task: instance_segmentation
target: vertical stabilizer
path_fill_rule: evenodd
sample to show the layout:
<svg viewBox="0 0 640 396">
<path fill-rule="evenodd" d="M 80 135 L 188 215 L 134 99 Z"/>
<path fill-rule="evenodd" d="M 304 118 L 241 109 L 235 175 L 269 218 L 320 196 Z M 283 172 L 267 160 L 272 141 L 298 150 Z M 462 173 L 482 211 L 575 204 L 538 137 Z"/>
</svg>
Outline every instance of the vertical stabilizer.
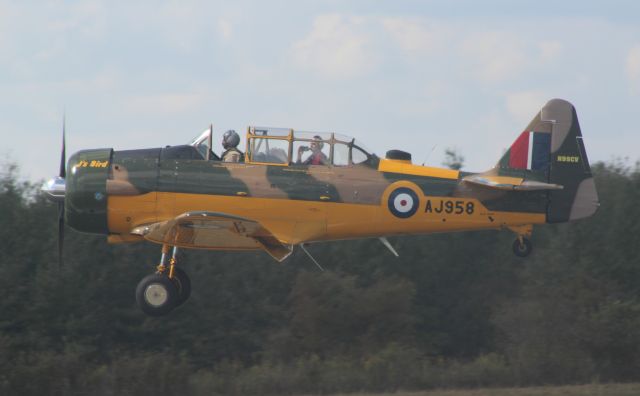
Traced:
<svg viewBox="0 0 640 396">
<path fill-rule="evenodd" d="M 562 189 L 552 189 L 548 190 L 547 223 L 563 222 L 588 217 L 594 214 L 598 206 L 598 196 L 586 153 L 576 112 L 572 104 L 562 99 L 553 99 L 548 102 L 534 118 L 502 157 L 494 169 L 501 176 L 519 177 L 524 180 L 562 186 Z"/>
</svg>

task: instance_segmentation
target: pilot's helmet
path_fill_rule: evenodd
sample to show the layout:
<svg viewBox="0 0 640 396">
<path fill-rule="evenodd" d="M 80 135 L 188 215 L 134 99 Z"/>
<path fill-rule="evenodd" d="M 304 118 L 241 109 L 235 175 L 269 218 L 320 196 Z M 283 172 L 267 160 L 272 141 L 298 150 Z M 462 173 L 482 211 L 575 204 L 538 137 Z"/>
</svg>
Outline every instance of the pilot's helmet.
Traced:
<svg viewBox="0 0 640 396">
<path fill-rule="evenodd" d="M 240 138 L 238 134 L 233 130 L 227 130 L 223 135 L 223 137 L 222 144 L 225 149 L 234 148 L 239 145 L 240 139 Z"/>
</svg>

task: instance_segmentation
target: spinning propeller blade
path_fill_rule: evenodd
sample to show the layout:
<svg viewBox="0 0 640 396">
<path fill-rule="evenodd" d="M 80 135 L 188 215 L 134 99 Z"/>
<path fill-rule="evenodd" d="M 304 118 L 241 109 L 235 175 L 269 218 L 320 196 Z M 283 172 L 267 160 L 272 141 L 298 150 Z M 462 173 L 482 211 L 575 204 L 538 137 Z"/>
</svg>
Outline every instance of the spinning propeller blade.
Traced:
<svg viewBox="0 0 640 396">
<path fill-rule="evenodd" d="M 63 117 L 63 127 L 62 146 L 61 159 L 60 166 L 59 175 L 62 179 L 66 177 L 66 144 L 65 140 L 66 128 L 66 120 L 64 115 Z"/>
<path fill-rule="evenodd" d="M 65 207 L 64 200 L 58 201 L 58 263 L 60 267 L 63 265 L 63 256 L 64 234 L 64 227 Z M 60 162 L 59 177 L 63 179 L 66 177 L 66 143 L 65 139 L 66 131 L 66 118 L 67 117 L 63 116 L 63 129 L 61 158 Z"/>
<path fill-rule="evenodd" d="M 64 234 L 64 202 L 60 202 L 58 205 L 58 262 L 60 268 L 63 264 L 63 256 Z"/>
</svg>

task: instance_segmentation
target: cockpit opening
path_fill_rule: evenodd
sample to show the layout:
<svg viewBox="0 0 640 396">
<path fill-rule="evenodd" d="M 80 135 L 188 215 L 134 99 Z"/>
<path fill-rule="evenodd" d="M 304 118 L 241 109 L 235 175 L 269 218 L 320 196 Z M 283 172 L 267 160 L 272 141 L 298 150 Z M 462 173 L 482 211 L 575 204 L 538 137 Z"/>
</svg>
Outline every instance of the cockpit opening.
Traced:
<svg viewBox="0 0 640 396">
<path fill-rule="evenodd" d="M 298 131 L 286 128 L 258 127 L 248 127 L 247 136 L 245 162 L 257 164 L 286 166 L 293 165 L 303 165 L 346 166 L 364 163 L 375 157 L 361 144 L 353 138 L 344 135 L 328 132 L 320 132 Z M 195 147 L 204 160 L 220 160 L 212 148 L 212 128 L 208 128 L 190 142 L 191 146 Z"/>
</svg>

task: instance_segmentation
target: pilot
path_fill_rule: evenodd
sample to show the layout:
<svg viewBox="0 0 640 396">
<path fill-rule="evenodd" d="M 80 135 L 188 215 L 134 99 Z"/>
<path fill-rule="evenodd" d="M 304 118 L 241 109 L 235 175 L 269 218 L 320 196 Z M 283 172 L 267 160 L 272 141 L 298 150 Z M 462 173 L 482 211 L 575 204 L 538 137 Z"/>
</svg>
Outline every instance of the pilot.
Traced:
<svg viewBox="0 0 640 396">
<path fill-rule="evenodd" d="M 224 162 L 240 162 L 244 160 L 244 155 L 241 151 L 237 149 L 240 139 L 239 135 L 233 130 L 228 130 L 223 134 L 222 145 L 225 150 L 220 158 Z"/>
<path fill-rule="evenodd" d="M 328 159 L 325 154 L 321 151 L 324 145 L 320 136 L 316 135 L 310 145 L 310 147 L 304 146 L 300 146 L 298 149 L 297 163 L 300 164 L 301 163 L 307 165 L 325 165 Z M 303 162 L 301 162 L 301 157 L 303 152 L 311 149 L 311 155 Z"/>
</svg>

